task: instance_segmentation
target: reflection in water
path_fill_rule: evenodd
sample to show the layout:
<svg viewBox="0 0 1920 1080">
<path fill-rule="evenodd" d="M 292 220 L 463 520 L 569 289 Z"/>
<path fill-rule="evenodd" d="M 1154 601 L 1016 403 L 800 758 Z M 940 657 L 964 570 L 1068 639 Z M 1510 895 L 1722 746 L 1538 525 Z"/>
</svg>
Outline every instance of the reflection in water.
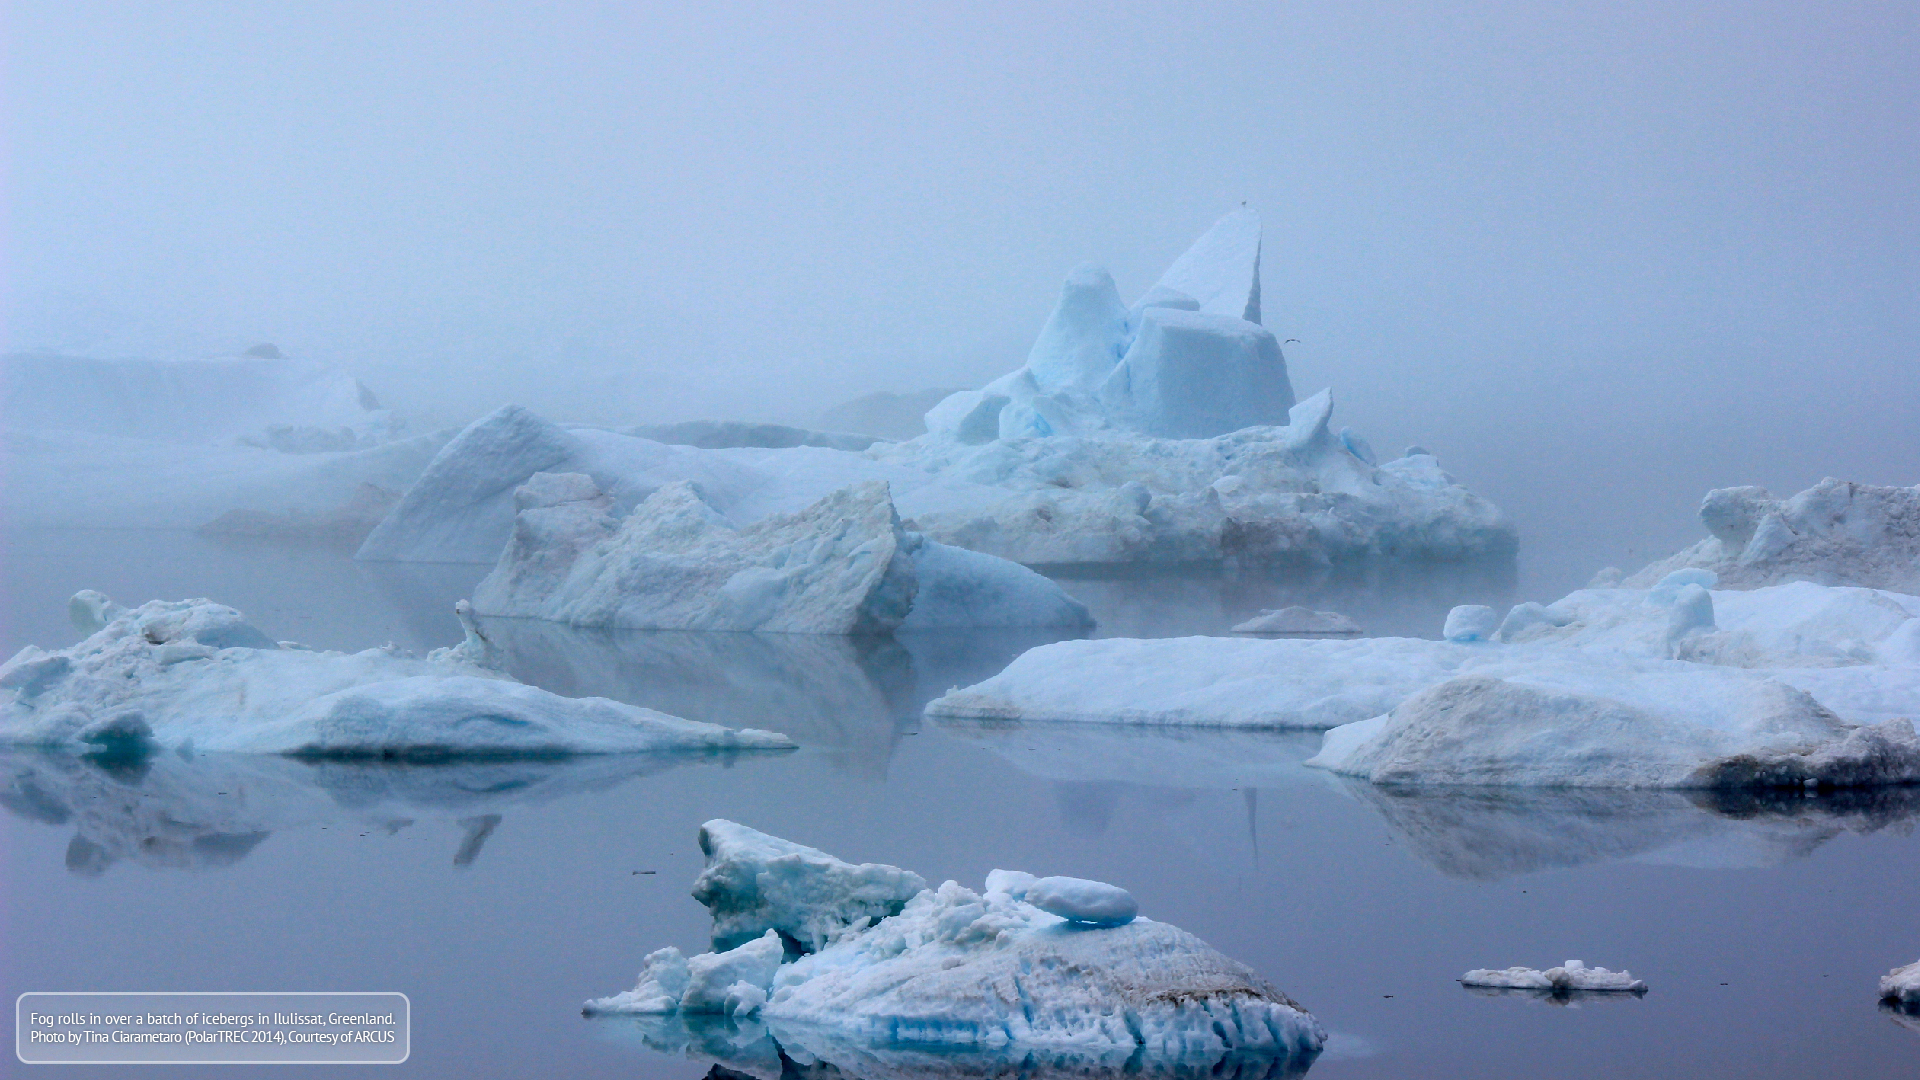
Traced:
<svg viewBox="0 0 1920 1080">
<path fill-rule="evenodd" d="M 881 777 L 902 733 L 914 723 L 925 702 L 953 687 L 989 678 L 1025 649 L 1060 638 L 1052 630 L 903 634 L 896 638 L 859 638 L 830 635 L 617 630 L 573 627 L 539 620 L 485 619 L 486 632 L 502 649 L 508 669 L 521 680 L 567 696 L 601 696 L 709 723 L 781 731 L 805 746 L 823 748 L 836 765 L 863 776 Z"/>
<path fill-rule="evenodd" d="M 1338 612 L 1355 620 L 1371 635 L 1437 637 L 1449 608 L 1465 603 L 1505 606 L 1515 600 L 1516 566 L 1511 558 L 1455 563 L 1418 563 L 1371 561 L 1238 572 L 1212 569 L 1181 572 L 1155 568 L 1099 577 L 1055 575 L 1067 592 L 1088 605 L 1099 624 L 1098 636 L 1162 637 L 1198 634 L 1225 635 L 1231 627 L 1266 610 L 1296 605 Z"/>
<path fill-rule="evenodd" d="M 156 869 L 211 870 L 240 861 L 277 829 L 348 826 L 391 834 L 414 822 L 400 811 L 421 812 L 452 820 L 464 831 L 453 863 L 470 866 L 508 808 L 604 789 L 687 764 L 731 762 L 736 755 L 636 754 L 555 759 L 462 761 L 428 765 L 342 760 L 309 761 L 270 755 L 154 755 L 133 766 L 120 766 L 88 757 L 32 752 L 0 752 L 0 807 L 27 820 L 75 830 L 66 853 L 66 867 L 76 875 L 97 876 L 116 862 L 132 862 Z"/>
<path fill-rule="evenodd" d="M 1726 796 L 1705 792 L 1550 789 L 1462 789 L 1414 792 L 1349 781 L 1347 789 L 1374 809 L 1418 857 L 1449 876 L 1486 881 L 1534 871 L 1623 859 L 1702 868 L 1771 867 L 1804 857 L 1837 835 L 1895 828 L 1910 831 L 1920 808 L 1920 791 L 1908 787 L 1807 797 L 1800 794 Z"/>
<path fill-rule="evenodd" d="M 708 1079 L 750 1077 L 756 1080 L 1050 1080 L 1099 1080 L 1122 1075 L 1139 1080 L 1277 1080 L 1304 1075 L 1315 1059 L 1278 1053 L 1233 1051 L 1221 1057 L 1154 1055 L 1143 1051 L 1049 1048 L 981 1049 L 863 1042 L 815 1028 L 782 1023 L 688 1015 L 660 1016 L 599 1016 L 590 1020 L 613 1037 L 637 1037 L 648 1049 L 710 1065 Z"/>
<path fill-rule="evenodd" d="M 1920 1035 L 1920 1005 L 1908 1004 L 1897 1000 L 1883 999 L 1880 1003 L 1880 1009 L 1895 1025 Z"/>
<path fill-rule="evenodd" d="M 1201 790 L 1242 789 L 1325 782 L 1325 775 L 1299 764 L 1319 751 L 1322 738 L 1319 732 L 1238 730 L 1217 728 L 979 720 L 931 717 L 943 734 L 977 743 L 1032 776 L 1084 784 L 1125 784 Z"/>
<path fill-rule="evenodd" d="M 1529 1004 L 1568 1008 L 1578 1008 L 1585 1004 L 1637 1001 L 1646 995 L 1647 989 L 1606 991 L 1569 989 L 1560 990 L 1474 986 L 1462 986 L 1463 990 L 1474 996 L 1519 999 Z"/>
</svg>

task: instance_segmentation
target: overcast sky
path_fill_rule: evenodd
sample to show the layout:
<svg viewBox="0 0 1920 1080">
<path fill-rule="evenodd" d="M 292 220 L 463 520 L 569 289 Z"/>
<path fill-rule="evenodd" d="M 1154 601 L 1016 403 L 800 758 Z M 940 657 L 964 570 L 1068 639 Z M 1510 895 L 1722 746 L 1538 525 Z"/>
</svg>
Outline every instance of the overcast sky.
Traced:
<svg viewBox="0 0 1920 1080">
<path fill-rule="evenodd" d="M 1697 534 L 1691 511 L 1706 487 L 1757 481 L 1788 492 L 1828 474 L 1875 482 L 1920 483 L 1920 4 L 1847 2 L 1531 3 L 941 4 L 99 3 L 8 3 L 4 25 L 5 343 L 91 355 L 213 355 L 263 341 L 347 367 L 419 423 L 455 423 L 511 399 L 568 420 L 627 421 L 729 416 L 796 421 L 865 390 L 976 384 L 1018 365 L 1075 262 L 1103 262 L 1131 298 L 1218 215 L 1246 200 L 1265 217 L 1265 321 L 1284 339 L 1298 392 L 1333 386 L 1339 413 L 1383 450 L 1418 442 L 1519 518 L 1527 542 L 1659 546 Z"/>
</svg>

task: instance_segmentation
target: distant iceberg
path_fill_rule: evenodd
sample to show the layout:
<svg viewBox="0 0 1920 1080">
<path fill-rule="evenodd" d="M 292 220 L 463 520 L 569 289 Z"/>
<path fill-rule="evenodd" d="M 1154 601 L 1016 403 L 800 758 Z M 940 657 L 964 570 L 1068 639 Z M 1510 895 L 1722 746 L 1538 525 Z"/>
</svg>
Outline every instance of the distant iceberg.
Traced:
<svg viewBox="0 0 1920 1080">
<path fill-rule="evenodd" d="M 1647 588 L 1679 569 L 1700 568 L 1713 572 L 1723 587 L 1739 589 L 1798 581 L 1888 589 L 1906 593 L 1920 593 L 1920 487 L 1894 487 L 1860 484 L 1828 478 L 1788 499 L 1776 499 L 1762 487 L 1740 487 L 1711 490 L 1705 497 L 1698 513 L 1711 535 L 1688 549 L 1647 566 L 1623 583 Z"/>
<path fill-rule="evenodd" d="M 341 757 L 424 759 L 470 756 L 566 755 L 672 750 L 785 749 L 794 745 L 783 735 L 695 722 L 601 698 L 566 698 L 517 682 L 491 666 L 490 646 L 469 618 L 466 642 L 418 660 L 378 648 L 352 654 L 316 651 L 270 640 L 233 609 L 205 600 L 155 601 L 127 610 L 95 592 L 82 592 L 72 602 L 75 621 L 91 634 L 79 644 L 57 652 L 29 646 L 0 667 L 0 743 L 115 755 L 138 754 L 157 748 Z"/>
<path fill-rule="evenodd" d="M 1644 994 L 1647 988 L 1645 982 L 1634 978 L 1626 971 L 1611 971 L 1603 967 L 1589 967 L 1578 960 L 1569 960 L 1563 965 L 1543 970 L 1520 967 L 1504 969 L 1477 969 L 1467 972 L 1459 980 L 1464 986 L 1497 989 L 1542 991 L 1551 993 L 1600 992 Z"/>
<path fill-rule="evenodd" d="M 667 483 L 618 522 L 609 512 L 612 501 L 586 474 L 542 472 L 516 491 L 516 528 L 494 570 L 474 591 L 474 608 L 484 615 L 534 617 L 583 626 L 872 635 L 907 629 L 982 627 L 1049 627 L 1079 631 L 1093 626 L 1088 610 L 1043 576 L 1007 560 L 938 544 L 903 529 L 884 481 L 867 481 L 841 489 L 792 514 L 775 513 L 741 529 L 730 525 L 689 481 Z"/>
<path fill-rule="evenodd" d="M 1886 1000 L 1893 1000 L 1907 1006 L 1920 1005 L 1920 961 L 1893 969 L 1879 981 L 1880 996 Z"/>
<path fill-rule="evenodd" d="M 1133 305 L 1125 305 L 1106 271 L 1087 265 L 1074 270 L 1023 366 L 980 389 L 950 394 L 926 413 L 927 433 L 903 443 L 879 443 L 796 431 L 748 433 L 749 425 L 682 425 L 687 430 L 565 428 L 510 406 L 477 421 L 447 444 L 359 551 L 368 560 L 493 562 L 513 531 L 512 492 L 540 472 L 588 474 L 621 516 L 669 483 L 693 481 L 713 510 L 738 529 L 775 513 L 792 513 L 851 483 L 887 481 L 906 528 L 934 541 L 1035 566 L 1113 566 L 1327 561 L 1348 558 L 1444 559 L 1511 558 L 1517 543 L 1513 526 L 1498 509 L 1459 486 L 1425 450 L 1379 464 L 1363 438 L 1347 429 L 1331 430 L 1331 390 L 1297 401 L 1278 342 L 1260 323 L 1260 225 L 1252 210 L 1226 216 Z"/>
<path fill-rule="evenodd" d="M 712 821 L 700 834 L 709 861 L 694 894 L 715 913 L 714 952 L 690 957 L 668 948 L 649 955 L 634 990 L 586 1003 L 587 1014 L 719 1014 L 736 1023 L 756 1019 L 783 1046 L 818 1047 L 828 1059 L 850 1054 L 990 1054 L 1087 1067 L 1198 1067 L 1255 1058 L 1277 1071 L 1309 1063 L 1325 1041 L 1325 1031 L 1309 1013 L 1251 971 L 1175 927 L 1134 916 L 1125 891 L 1100 883 L 995 871 L 979 893 L 949 881 L 934 889 L 906 870 L 875 864 L 855 864 L 724 821 Z"/>
</svg>

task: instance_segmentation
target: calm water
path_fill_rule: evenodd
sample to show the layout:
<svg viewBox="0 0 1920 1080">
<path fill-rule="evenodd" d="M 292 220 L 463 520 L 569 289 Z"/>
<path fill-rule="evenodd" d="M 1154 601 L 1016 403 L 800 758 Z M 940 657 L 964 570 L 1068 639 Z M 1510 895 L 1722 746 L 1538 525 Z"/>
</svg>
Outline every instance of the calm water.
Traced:
<svg viewBox="0 0 1920 1080">
<path fill-rule="evenodd" d="M 951 634 L 884 644 L 732 635 L 583 633 L 518 622 L 497 625 L 520 676 L 562 692 L 603 694 L 696 717 L 786 730 L 804 745 L 797 754 L 408 767 L 162 756 L 143 770 L 113 772 L 58 756 L 0 755 L 0 993 L 46 990 L 401 990 L 414 1001 L 413 1058 L 390 1071 L 421 1077 L 701 1077 L 710 1063 L 647 1049 L 633 1025 L 581 1020 L 580 1001 L 629 987 L 643 953 L 666 944 L 702 948 L 708 920 L 686 892 L 701 863 L 693 836 L 702 820 L 723 816 L 857 860 L 888 862 L 976 886 L 994 866 L 1095 877 L 1131 888 L 1147 915 L 1187 928 L 1271 978 L 1337 1033 L 1311 1077 L 1482 1077 L 1498 1071 L 1564 1077 L 1902 1076 L 1920 1073 L 1920 1037 L 1875 1008 L 1874 980 L 1920 954 L 1920 922 L 1909 897 L 1920 870 L 1912 797 L 1709 805 L 1671 794 L 1387 796 L 1299 768 L 1316 737 L 1045 727 L 949 727 L 917 717 L 931 695 L 986 676 L 1040 637 Z M 0 649 L 70 643 L 64 597 L 91 586 L 125 601 L 207 594 L 247 611 L 269 634 L 329 647 L 432 647 L 458 637 L 447 609 L 481 573 L 473 567 L 366 567 L 325 549 L 226 548 L 175 534 L 88 533 L 8 537 Z M 1509 599 L 1501 574 L 1454 571 L 1436 575 L 1358 574 L 1292 582 L 1208 580 L 1069 582 L 1113 633 L 1216 633 L 1260 607 L 1301 601 L 1339 607 L 1381 632 L 1431 633 L 1450 603 Z M 1570 958 L 1632 970 L 1653 986 L 1645 999 L 1562 1006 L 1468 994 L 1452 981 L 1472 966 L 1551 965 Z M 219 1076 L 289 1076 L 287 1069 L 227 1067 Z M 125 1070 L 68 1067 L 61 1076 L 125 1075 Z"/>
</svg>

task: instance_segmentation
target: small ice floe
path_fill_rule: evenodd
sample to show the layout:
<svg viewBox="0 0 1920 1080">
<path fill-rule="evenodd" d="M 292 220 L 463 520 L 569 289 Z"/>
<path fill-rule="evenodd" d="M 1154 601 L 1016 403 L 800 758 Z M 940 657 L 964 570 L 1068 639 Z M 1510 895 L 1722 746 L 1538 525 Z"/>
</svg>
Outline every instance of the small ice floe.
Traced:
<svg viewBox="0 0 1920 1080">
<path fill-rule="evenodd" d="M 1480 989 L 1540 992 L 1559 995 L 1578 993 L 1625 993 L 1638 995 L 1646 993 L 1646 984 L 1625 971 L 1614 972 L 1602 967 L 1589 967 L 1578 960 L 1568 960 L 1564 965 L 1543 970 L 1521 967 L 1502 969 L 1477 969 L 1469 971 L 1458 980 L 1465 987 Z"/>
<path fill-rule="evenodd" d="M 1319 1052 L 1327 1034 L 1311 1014 L 1252 971 L 1178 928 L 1136 916 L 1137 904 L 1125 890 L 1100 882 L 995 870 L 980 893 L 951 881 L 930 889 L 917 874 L 881 864 L 855 864 L 718 819 L 701 827 L 701 845 L 709 860 L 693 894 L 714 913 L 714 952 L 688 957 L 671 948 L 648 954 L 634 990 L 584 1003 L 585 1014 L 673 1015 L 696 1027 L 705 1016 L 761 1025 L 775 1042 L 826 1060 L 858 1060 L 875 1053 L 990 1054 L 1016 1063 L 1028 1054 L 1094 1069 L 1234 1066 L 1258 1060 L 1260 1076 L 1302 1069 Z"/>
<path fill-rule="evenodd" d="M 497 654 L 463 604 L 456 611 L 467 633 L 463 643 L 419 659 L 386 647 L 354 653 L 325 652 L 271 640 L 234 609 L 207 600 L 155 601 L 128 610 L 95 591 L 76 594 L 68 611 L 87 639 L 58 652 L 29 646 L 0 667 L 0 743 L 113 755 L 142 754 L 160 748 L 338 757 L 435 758 L 474 756 L 541 756 L 675 750 L 792 749 L 785 735 L 692 721 L 603 698 L 568 698 L 520 682 L 490 665 Z"/>
<path fill-rule="evenodd" d="M 1336 612 L 1317 611 L 1301 606 L 1290 606 L 1285 608 L 1264 610 L 1260 615 L 1233 626 L 1230 631 L 1234 633 L 1304 638 L 1333 637 L 1356 637 L 1363 633 L 1362 627 L 1346 616 Z"/>
<path fill-rule="evenodd" d="M 1920 960 L 1911 964 L 1892 969 L 1888 975 L 1882 977 L 1879 984 L 1880 994 L 1883 1000 L 1894 1001 L 1910 1007 L 1920 1007 Z"/>
</svg>

